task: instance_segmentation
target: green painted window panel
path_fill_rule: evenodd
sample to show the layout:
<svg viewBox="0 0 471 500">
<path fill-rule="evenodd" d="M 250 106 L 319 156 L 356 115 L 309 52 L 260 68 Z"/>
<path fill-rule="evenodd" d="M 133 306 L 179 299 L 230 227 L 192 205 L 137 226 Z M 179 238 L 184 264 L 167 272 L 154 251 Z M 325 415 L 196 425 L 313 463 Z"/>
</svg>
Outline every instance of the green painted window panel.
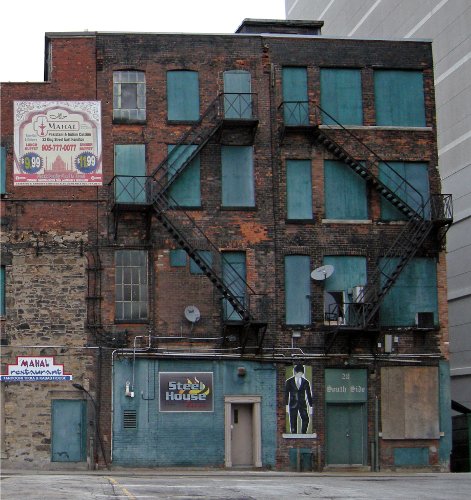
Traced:
<svg viewBox="0 0 471 500">
<path fill-rule="evenodd" d="M 426 126 L 425 115 L 424 89 L 423 84 L 423 75 L 421 71 L 392 70 L 376 70 L 374 74 L 375 105 L 376 109 L 376 124 L 388 126 L 415 126 L 422 127 Z"/>
<path fill-rule="evenodd" d="M 419 162 L 405 162 L 391 161 L 386 164 L 382 162 L 379 163 L 379 177 L 381 181 L 398 194 L 398 196 L 412 208 L 421 214 L 421 206 L 429 200 L 429 187 L 428 164 Z M 381 202 L 381 216 L 383 220 L 405 220 L 406 216 L 387 200 L 382 197 Z M 426 218 L 430 218 L 430 206 L 426 205 L 424 214 Z M 407 185 L 403 180 L 407 180 Z"/>
<path fill-rule="evenodd" d="M 286 164 L 287 186 L 287 215 L 288 219 L 304 220 L 305 219 L 312 219 L 313 215 L 312 210 L 312 189 L 311 166 L 310 160 L 287 160 Z"/>
<path fill-rule="evenodd" d="M 367 278 L 367 267 L 366 258 L 362 256 L 325 256 L 323 260 L 323 265 L 331 265 L 335 268 L 333 274 L 324 281 L 324 289 L 327 291 L 345 291 L 356 286 L 362 286 L 366 284 Z"/>
<path fill-rule="evenodd" d="M 309 325 L 311 322 L 311 304 L 310 275 L 310 260 L 309 256 L 299 255 L 290 255 L 285 257 L 285 315 L 286 324 L 291 325 Z"/>
<path fill-rule="evenodd" d="M 170 266 L 173 267 L 185 267 L 187 258 L 186 260 L 187 255 L 185 251 L 182 249 L 174 249 L 170 250 Z"/>
<path fill-rule="evenodd" d="M 284 67 L 282 71 L 283 99 L 284 124 L 288 126 L 300 126 L 309 124 L 308 102 L 307 73 L 307 68 L 303 67 Z"/>
<path fill-rule="evenodd" d="M 380 309 L 380 324 L 386 326 L 414 326 L 417 312 L 434 312 L 434 323 L 438 325 L 438 309 L 437 286 L 436 263 L 434 259 L 428 258 L 413 258 L 406 266 L 385 298 Z M 382 259 L 380 265 L 387 264 L 388 274 L 393 271 L 399 262 L 398 258 L 386 260 Z M 386 279 L 383 275 L 382 280 L 382 285 Z"/>
<path fill-rule="evenodd" d="M 430 465 L 429 460 L 429 447 L 421 447 L 419 448 L 394 448 L 394 465 L 399 466 L 426 466 Z"/>
<path fill-rule="evenodd" d="M 5 276 L 6 278 L 5 266 L 1 266 L 0 269 L 0 316 L 4 316 L 6 311 L 5 304 Z"/>
<path fill-rule="evenodd" d="M 197 155 L 175 180 L 171 185 L 169 189 L 169 194 L 171 198 L 170 203 L 176 202 L 178 205 L 186 207 L 199 207 L 201 203 L 200 176 L 200 157 Z M 181 167 L 194 152 L 198 147 L 195 145 L 180 145 L 182 146 L 169 145 L 168 148 L 169 161 L 168 166 L 168 173 L 170 178 Z"/>
<path fill-rule="evenodd" d="M 0 150 L 0 194 L 5 194 L 6 192 L 6 149 L 3 145 Z"/>
<path fill-rule="evenodd" d="M 245 252 L 223 252 L 222 266 L 223 282 L 237 299 L 243 304 L 245 304 L 246 298 L 246 257 Z M 235 310 L 231 304 L 225 299 L 223 299 L 223 314 L 225 320 L 230 320 L 237 321 L 241 319 L 240 315 Z"/>
<path fill-rule="evenodd" d="M 212 264 L 212 255 L 210 251 L 206 251 L 200 250 L 196 252 L 199 258 L 209 266 L 213 265 Z M 204 274 L 203 272 L 197 263 L 192 259 L 190 259 L 190 270 L 191 274 Z"/>
<path fill-rule="evenodd" d="M 327 219 L 360 220 L 368 219 L 367 190 L 366 182 L 357 174 L 341 161 L 329 160 L 325 160 L 324 165 L 324 183 L 325 205 L 325 216 Z"/>
<path fill-rule="evenodd" d="M 197 72 L 193 71 L 179 71 L 171 71 L 167 72 L 167 96 L 168 120 L 173 121 L 198 121 L 200 116 L 199 111 L 199 76 Z"/>
<path fill-rule="evenodd" d="M 252 107 L 251 82 L 251 75 L 249 72 L 241 70 L 232 70 L 224 72 L 224 106 L 225 118 L 230 119 L 248 119 L 253 117 Z"/>
<path fill-rule="evenodd" d="M 115 198 L 118 203 L 146 203 L 145 177 L 146 173 L 145 144 L 134 144 L 132 145 L 115 145 L 114 151 L 115 155 L 115 176 L 119 176 L 115 180 Z"/>
<path fill-rule="evenodd" d="M 254 182 L 253 159 L 253 148 L 250 146 L 221 146 L 222 178 L 222 205 L 226 207 L 251 207 L 255 206 Z"/>
<path fill-rule="evenodd" d="M 322 114 L 322 121 L 326 124 L 335 124 L 336 121 L 343 125 L 361 125 L 363 121 L 362 94 L 361 83 L 361 73 L 359 69 L 321 69 L 320 75 L 321 97 L 321 108 L 326 112 Z"/>
</svg>

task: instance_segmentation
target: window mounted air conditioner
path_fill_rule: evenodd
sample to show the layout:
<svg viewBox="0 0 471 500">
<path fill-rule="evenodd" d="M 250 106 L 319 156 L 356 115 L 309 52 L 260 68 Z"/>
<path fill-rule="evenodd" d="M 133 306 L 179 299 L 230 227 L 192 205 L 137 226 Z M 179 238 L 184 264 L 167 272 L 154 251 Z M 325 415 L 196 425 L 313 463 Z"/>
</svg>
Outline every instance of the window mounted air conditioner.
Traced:
<svg viewBox="0 0 471 500">
<path fill-rule="evenodd" d="M 417 312 L 416 314 L 415 321 L 415 325 L 417 329 L 427 330 L 434 329 L 434 313 L 432 312 Z"/>
</svg>

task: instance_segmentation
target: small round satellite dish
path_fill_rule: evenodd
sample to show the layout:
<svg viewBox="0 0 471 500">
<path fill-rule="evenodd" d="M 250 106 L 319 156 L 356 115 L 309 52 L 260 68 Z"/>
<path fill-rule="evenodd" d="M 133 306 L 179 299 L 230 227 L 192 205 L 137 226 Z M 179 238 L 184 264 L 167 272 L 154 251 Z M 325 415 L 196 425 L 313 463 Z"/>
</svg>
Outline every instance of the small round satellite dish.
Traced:
<svg viewBox="0 0 471 500">
<path fill-rule="evenodd" d="M 331 265 L 324 265 L 313 270 L 311 274 L 311 278 L 315 280 L 320 281 L 324 280 L 328 278 L 332 275 L 334 271 L 334 267 Z"/>
<path fill-rule="evenodd" d="M 185 317 L 189 322 L 194 323 L 198 322 L 199 321 L 201 316 L 200 312 L 196 306 L 190 305 L 185 308 L 184 313 Z"/>
</svg>

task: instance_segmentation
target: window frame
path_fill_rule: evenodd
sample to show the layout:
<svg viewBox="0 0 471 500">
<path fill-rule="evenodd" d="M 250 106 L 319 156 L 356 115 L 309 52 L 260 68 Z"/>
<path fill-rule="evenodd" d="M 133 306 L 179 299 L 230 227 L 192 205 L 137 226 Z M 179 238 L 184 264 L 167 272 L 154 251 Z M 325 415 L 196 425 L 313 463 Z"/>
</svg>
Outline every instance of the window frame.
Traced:
<svg viewBox="0 0 471 500">
<path fill-rule="evenodd" d="M 144 71 L 134 70 L 118 70 L 113 72 L 113 123 L 146 123 L 146 76 Z M 127 88 L 132 85 L 135 85 L 136 95 L 136 107 L 122 107 L 123 89 L 123 85 Z"/>
<path fill-rule="evenodd" d="M 125 249 L 115 251 L 115 323 L 147 323 L 149 320 L 149 270 L 149 256 L 147 250 Z M 131 264 L 132 260 L 131 254 L 140 254 L 138 261 L 143 258 L 144 262 L 140 262 L 139 265 Z M 125 311 L 125 304 L 130 304 L 131 310 L 131 317 L 128 317 Z M 137 306 L 138 310 L 138 317 L 133 317 L 133 306 Z M 138 299 L 133 299 L 133 295 L 136 291 L 133 287 L 138 286 Z M 137 283 L 134 282 L 135 276 L 134 269 L 137 269 L 138 278 Z M 121 314 L 119 313 L 118 308 L 122 303 Z M 126 273 L 128 276 L 129 283 L 125 281 Z M 131 287 L 128 291 L 123 287 Z M 126 300 L 127 293 L 131 296 Z M 118 264 L 121 259 L 123 264 Z M 120 293 L 118 287 L 122 287 Z M 143 308 L 145 313 L 141 314 Z M 142 276 L 146 280 L 141 280 Z M 141 308 L 145 303 L 145 307 Z"/>
</svg>

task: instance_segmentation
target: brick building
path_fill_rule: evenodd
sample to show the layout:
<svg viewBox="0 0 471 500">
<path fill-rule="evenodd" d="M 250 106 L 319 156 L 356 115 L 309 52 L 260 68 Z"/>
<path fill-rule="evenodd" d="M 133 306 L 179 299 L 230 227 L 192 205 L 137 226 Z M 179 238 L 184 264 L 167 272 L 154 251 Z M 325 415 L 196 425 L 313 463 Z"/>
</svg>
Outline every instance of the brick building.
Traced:
<svg viewBox="0 0 471 500">
<path fill-rule="evenodd" d="M 252 467 L 315 470 L 347 466 L 377 470 L 410 467 L 447 471 L 450 447 L 446 288 L 443 240 L 451 219 L 450 198 L 439 192 L 431 48 L 429 42 L 333 39 L 320 36 L 321 22 L 245 20 L 234 35 L 74 33 L 46 34 L 45 84 L 2 83 L 1 103 L 2 191 L 2 463 L 33 468 L 84 468 L 98 465 Z"/>
</svg>

